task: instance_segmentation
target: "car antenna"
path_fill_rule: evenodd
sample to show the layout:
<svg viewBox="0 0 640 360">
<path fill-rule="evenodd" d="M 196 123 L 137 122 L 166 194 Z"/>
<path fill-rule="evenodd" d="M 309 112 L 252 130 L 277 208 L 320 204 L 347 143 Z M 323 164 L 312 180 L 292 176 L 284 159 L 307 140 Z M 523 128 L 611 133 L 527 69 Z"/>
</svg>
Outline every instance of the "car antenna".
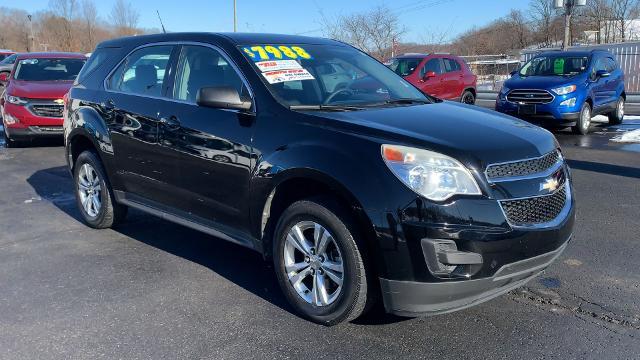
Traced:
<svg viewBox="0 0 640 360">
<path fill-rule="evenodd" d="M 166 34 L 166 31 L 162 20 L 158 10 L 156 10 L 158 16 L 162 29 L 163 33 Z"/>
</svg>

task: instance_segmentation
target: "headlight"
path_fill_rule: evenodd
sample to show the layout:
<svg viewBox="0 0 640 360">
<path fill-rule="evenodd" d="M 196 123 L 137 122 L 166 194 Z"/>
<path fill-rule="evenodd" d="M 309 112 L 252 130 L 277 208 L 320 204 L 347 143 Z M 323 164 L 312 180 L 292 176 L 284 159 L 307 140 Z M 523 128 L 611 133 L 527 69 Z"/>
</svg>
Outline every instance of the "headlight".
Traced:
<svg viewBox="0 0 640 360">
<path fill-rule="evenodd" d="M 415 192 L 433 201 L 444 201 L 457 194 L 472 195 L 482 195 L 481 191 L 469 170 L 458 161 L 450 157 L 427 150 L 393 145 L 382 145 L 382 151 L 383 159 L 391 170 L 401 181 Z"/>
<path fill-rule="evenodd" d="M 553 91 L 554 92 L 559 95 L 565 95 L 574 92 L 576 89 L 576 85 L 568 85 L 570 86 L 566 86 L 558 88 L 552 89 Z"/>
<path fill-rule="evenodd" d="M 6 99 L 7 101 L 8 102 L 15 105 L 24 105 L 28 103 L 27 101 L 19 97 L 8 95 Z"/>
</svg>

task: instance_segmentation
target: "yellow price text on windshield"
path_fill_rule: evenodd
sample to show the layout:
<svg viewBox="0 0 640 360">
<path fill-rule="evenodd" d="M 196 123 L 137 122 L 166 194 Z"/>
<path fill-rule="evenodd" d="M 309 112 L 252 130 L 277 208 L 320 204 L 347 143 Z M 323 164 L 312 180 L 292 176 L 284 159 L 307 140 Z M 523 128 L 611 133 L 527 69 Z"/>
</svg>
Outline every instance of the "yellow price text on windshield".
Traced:
<svg viewBox="0 0 640 360">
<path fill-rule="evenodd" d="M 312 59 L 312 57 L 302 46 L 286 46 L 282 45 L 278 46 L 272 45 L 257 45 L 251 46 L 243 47 L 243 52 L 247 54 L 252 61 L 279 60 L 288 59 L 286 60 L 302 58 L 303 59 Z"/>
</svg>

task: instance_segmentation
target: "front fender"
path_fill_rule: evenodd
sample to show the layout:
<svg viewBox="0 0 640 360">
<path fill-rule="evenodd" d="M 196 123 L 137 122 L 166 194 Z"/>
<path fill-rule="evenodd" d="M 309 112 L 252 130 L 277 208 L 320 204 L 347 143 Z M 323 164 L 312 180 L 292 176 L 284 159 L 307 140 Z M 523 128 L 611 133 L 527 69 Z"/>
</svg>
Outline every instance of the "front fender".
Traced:
<svg viewBox="0 0 640 360">
<path fill-rule="evenodd" d="M 113 155 L 113 148 L 109 131 L 104 121 L 98 112 L 94 108 L 87 106 L 81 106 L 69 114 L 68 119 L 65 123 L 65 140 L 67 160 L 70 169 L 73 171 L 73 167 L 72 156 L 74 151 L 72 147 L 75 142 L 76 144 L 79 136 L 91 142 L 92 146 L 97 152 L 100 158 L 105 166 L 110 166 Z"/>
</svg>

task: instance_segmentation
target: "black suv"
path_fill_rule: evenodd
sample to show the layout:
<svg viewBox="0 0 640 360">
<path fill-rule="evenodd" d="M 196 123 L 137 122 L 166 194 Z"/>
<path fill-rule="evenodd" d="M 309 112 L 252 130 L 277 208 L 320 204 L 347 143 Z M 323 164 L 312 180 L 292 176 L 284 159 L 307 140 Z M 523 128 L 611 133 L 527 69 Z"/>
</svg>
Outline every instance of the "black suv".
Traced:
<svg viewBox="0 0 640 360">
<path fill-rule="evenodd" d="M 509 116 L 462 104 L 443 102 L 427 96 L 373 58 L 346 44 L 326 39 L 279 35 L 175 33 L 118 39 L 100 43 L 78 78 L 65 103 L 65 138 L 68 163 L 74 177 L 79 208 L 89 227 L 108 228 L 123 220 L 129 206 L 258 251 L 274 263 L 278 281 L 288 301 L 301 315 L 327 326 L 359 317 L 380 297 L 388 312 L 408 316 L 451 312 L 489 300 L 531 280 L 561 255 L 571 237 L 574 220 L 574 203 L 569 171 L 555 138 L 548 131 Z M 334 80 L 327 67 L 340 67 L 347 76 Z"/>
</svg>

